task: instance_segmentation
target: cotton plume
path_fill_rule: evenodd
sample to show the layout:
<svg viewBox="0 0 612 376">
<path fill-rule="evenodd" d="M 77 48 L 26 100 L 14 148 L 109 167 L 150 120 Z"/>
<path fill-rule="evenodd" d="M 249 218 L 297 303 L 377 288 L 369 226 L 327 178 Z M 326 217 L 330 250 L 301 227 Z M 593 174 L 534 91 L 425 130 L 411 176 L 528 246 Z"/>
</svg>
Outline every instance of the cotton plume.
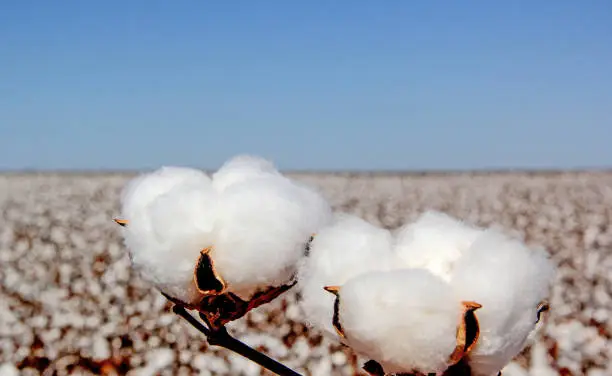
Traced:
<svg viewBox="0 0 612 376">
<path fill-rule="evenodd" d="M 331 210 L 324 199 L 286 179 L 271 175 L 242 181 L 231 185 L 220 195 L 218 215 L 215 227 L 215 243 L 211 254 L 217 270 L 232 291 L 242 297 L 250 296 L 257 288 L 269 286 L 279 286 L 290 281 L 297 270 L 297 264 L 304 254 L 307 243 L 313 233 L 317 231 L 331 219 Z"/>
<path fill-rule="evenodd" d="M 392 261 L 392 237 L 389 231 L 377 227 L 360 218 L 350 215 L 338 214 L 331 225 L 322 229 L 314 238 L 310 245 L 309 255 L 302 263 L 299 274 L 299 286 L 302 296 L 301 306 L 310 325 L 319 328 L 329 335 L 338 338 L 332 323 L 334 299 L 323 287 L 333 285 L 341 285 L 353 277 L 374 270 L 390 270 Z"/>
<path fill-rule="evenodd" d="M 357 352 L 376 361 L 382 365 L 385 372 L 394 373 L 421 372 L 425 374 L 444 371 L 449 366 L 451 356 L 457 344 L 456 334 L 462 311 L 461 302 L 454 296 L 451 286 L 438 277 L 423 269 L 406 269 L 387 272 L 375 272 L 363 274 L 351 279 L 341 287 L 338 294 L 339 304 L 339 320 L 346 337 L 346 342 Z"/>
<path fill-rule="evenodd" d="M 442 212 L 426 211 L 415 222 L 406 224 L 398 230 L 395 251 L 401 262 L 401 267 L 418 268 L 425 268 L 446 281 L 450 281 L 454 264 L 463 254 L 480 234 L 479 229 L 454 218 Z"/>
<path fill-rule="evenodd" d="M 213 186 L 218 192 L 222 192 L 229 186 L 256 178 L 269 177 L 275 177 L 285 179 L 278 171 L 272 162 L 259 156 L 247 155 L 238 155 L 228 160 L 212 175 L 213 179 Z"/>
<path fill-rule="evenodd" d="M 481 334 L 480 338 L 468 357 L 474 375 L 495 375 L 525 347 L 528 336 L 535 328 L 538 307 L 547 297 L 554 269 L 544 250 L 531 249 L 518 239 L 514 239 L 493 228 L 487 229 L 468 224 L 442 213 L 430 211 L 423 214 L 413 223 L 406 225 L 399 233 L 396 251 L 404 266 L 425 268 L 447 281 L 453 288 L 459 300 L 477 302 L 483 306 L 477 313 Z"/>
<path fill-rule="evenodd" d="M 128 222 L 123 229 L 125 241 L 133 264 L 143 277 L 169 295 L 189 303 L 199 299 L 199 294 L 192 283 L 194 265 L 198 258 L 200 250 L 210 245 L 212 241 L 211 234 L 215 216 L 216 195 L 212 187 L 210 178 L 200 170 L 178 167 L 163 167 L 149 174 L 144 174 L 132 180 L 125 189 L 122 198 L 122 218 Z"/>
<path fill-rule="evenodd" d="M 495 375 L 524 348 L 529 334 L 535 329 L 539 306 L 547 297 L 554 270 L 551 262 L 544 251 L 537 249 L 531 249 L 518 240 L 510 238 L 495 230 L 487 230 L 482 233 L 462 258 L 457 262 L 453 275 L 453 286 L 459 299 L 477 300 L 484 307 L 477 312 L 482 332 L 481 337 L 469 357 L 473 374 L 479 376 Z"/>
</svg>

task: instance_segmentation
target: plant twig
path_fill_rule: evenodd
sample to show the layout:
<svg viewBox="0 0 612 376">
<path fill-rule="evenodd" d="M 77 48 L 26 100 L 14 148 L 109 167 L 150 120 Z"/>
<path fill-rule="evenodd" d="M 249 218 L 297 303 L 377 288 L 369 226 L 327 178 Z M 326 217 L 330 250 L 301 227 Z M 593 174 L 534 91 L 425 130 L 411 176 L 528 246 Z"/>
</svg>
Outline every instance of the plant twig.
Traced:
<svg viewBox="0 0 612 376">
<path fill-rule="evenodd" d="M 233 337 L 228 332 L 224 325 L 216 329 L 212 330 L 201 323 L 182 306 L 176 303 L 173 307 L 173 312 L 181 317 L 206 336 L 209 344 L 222 347 L 241 355 L 265 368 L 270 371 L 280 376 L 301 376 L 301 375 L 280 363 L 260 352 L 259 352 Z"/>
</svg>

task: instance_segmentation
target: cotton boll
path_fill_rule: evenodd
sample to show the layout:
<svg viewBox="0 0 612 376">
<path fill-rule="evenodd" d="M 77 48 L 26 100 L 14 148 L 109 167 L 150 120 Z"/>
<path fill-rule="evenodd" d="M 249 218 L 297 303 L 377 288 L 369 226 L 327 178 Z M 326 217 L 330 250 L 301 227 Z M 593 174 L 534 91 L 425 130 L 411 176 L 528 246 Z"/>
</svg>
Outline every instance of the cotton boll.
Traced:
<svg viewBox="0 0 612 376">
<path fill-rule="evenodd" d="M 154 284 L 162 291 L 171 296 L 187 303 L 194 303 L 200 296 L 193 282 L 193 271 L 201 250 L 211 245 L 212 240 L 210 234 L 212 230 L 215 213 L 216 194 L 211 185 L 210 179 L 202 172 L 190 169 L 165 167 L 150 174 L 138 177 L 127 186 L 123 198 L 123 219 L 129 221 L 124 230 L 125 243 L 129 251 L 132 262 L 143 278 Z"/>
<path fill-rule="evenodd" d="M 358 353 L 380 363 L 386 373 L 407 373 L 420 372 L 425 374 L 444 371 L 449 367 L 450 358 L 457 344 L 457 329 L 462 317 L 462 304 L 454 295 L 451 287 L 441 279 L 424 269 L 406 269 L 387 272 L 374 272 L 363 274 L 351 279 L 339 289 L 339 321 L 346 337 L 346 342 Z"/>
<path fill-rule="evenodd" d="M 230 186 L 234 184 L 240 183 L 250 179 L 273 176 L 282 177 L 272 162 L 261 157 L 248 155 L 239 155 L 225 162 L 219 170 L 213 174 L 213 186 L 218 192 L 222 192 Z"/>
<path fill-rule="evenodd" d="M 220 196 L 217 219 L 214 232 L 215 244 L 211 254 L 216 270 L 226 283 L 228 290 L 247 300 L 257 289 L 280 286 L 289 282 L 296 271 L 298 262 L 305 252 L 305 247 L 311 235 L 326 223 L 324 211 L 330 212 L 329 207 L 320 203 L 313 206 L 313 198 L 288 179 L 275 176 L 269 176 L 245 180 L 227 187 Z"/>
<path fill-rule="evenodd" d="M 338 339 L 337 334 L 332 324 L 334 304 L 334 297 L 323 289 L 326 286 L 341 285 L 351 278 L 362 273 L 374 270 L 389 270 L 392 259 L 391 247 L 393 239 L 389 231 L 377 227 L 357 217 L 340 213 L 334 218 L 334 222 L 320 231 L 311 242 L 309 256 L 302 261 L 298 276 L 298 284 L 302 297 L 300 304 L 310 325 L 319 328 L 329 335 Z"/>
<path fill-rule="evenodd" d="M 530 332 L 535 328 L 539 303 L 547 297 L 549 286 L 555 269 L 543 251 L 529 249 L 522 242 L 508 237 L 497 231 L 489 230 L 479 237 L 456 265 L 453 277 L 452 284 L 459 299 L 476 301 L 483 305 L 478 312 L 481 333 L 479 341 L 469 357 L 473 375 L 495 375 L 514 357 L 521 351 Z"/>
<path fill-rule="evenodd" d="M 421 215 L 417 221 L 403 226 L 396 235 L 396 253 L 401 262 L 401 267 L 418 268 L 425 268 L 446 281 L 450 281 L 454 264 L 470 246 L 483 230 L 477 228 L 464 223 L 442 212 L 428 211 Z"/>
</svg>

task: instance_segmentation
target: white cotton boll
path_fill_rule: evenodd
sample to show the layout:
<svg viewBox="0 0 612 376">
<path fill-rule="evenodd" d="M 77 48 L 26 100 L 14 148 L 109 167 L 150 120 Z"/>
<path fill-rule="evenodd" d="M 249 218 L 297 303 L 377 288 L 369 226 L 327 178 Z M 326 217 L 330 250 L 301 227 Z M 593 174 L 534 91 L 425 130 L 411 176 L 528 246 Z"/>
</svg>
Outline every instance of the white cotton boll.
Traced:
<svg viewBox="0 0 612 376">
<path fill-rule="evenodd" d="M 339 339 L 332 323 L 333 316 L 334 296 L 323 289 L 326 286 L 342 285 L 351 278 L 362 273 L 374 270 L 389 270 L 392 259 L 391 247 L 392 243 L 392 237 L 389 231 L 375 226 L 358 217 L 344 214 L 340 214 L 335 217 L 334 222 L 320 231 L 311 243 L 309 256 L 302 261 L 298 276 L 298 287 L 302 296 L 300 304 L 310 325 L 316 327 L 334 338 Z"/>
<path fill-rule="evenodd" d="M 212 175 L 213 181 L 213 187 L 219 192 L 223 191 L 233 184 L 237 184 L 245 181 L 251 179 L 274 176 L 279 177 L 283 177 L 272 162 L 259 156 L 245 155 L 239 155 L 230 159 L 226 162 Z"/>
<path fill-rule="evenodd" d="M 537 309 L 539 303 L 547 297 L 550 283 L 555 269 L 544 251 L 529 249 L 521 242 L 494 230 L 488 230 L 479 237 L 456 265 L 453 277 L 452 284 L 459 299 L 475 301 L 483 306 L 476 313 L 480 326 L 480 337 L 469 357 L 473 373 L 479 376 L 495 375 L 514 357 L 521 351 L 529 334 L 536 327 Z"/>
<path fill-rule="evenodd" d="M 457 328 L 462 317 L 463 309 L 460 301 L 456 299 L 450 286 L 438 277 L 423 269 L 405 269 L 386 272 L 374 272 L 360 275 L 348 281 L 339 291 L 339 320 L 349 345 L 359 354 L 377 361 L 387 373 L 405 373 L 420 372 L 425 374 L 444 371 L 449 365 L 449 359 L 457 344 Z"/>
<path fill-rule="evenodd" d="M 247 298 L 259 289 L 283 285 L 289 282 L 296 271 L 298 261 L 303 257 L 306 245 L 311 235 L 328 222 L 325 213 L 331 213 L 329 205 L 320 203 L 313 205 L 313 197 L 288 179 L 281 177 L 269 176 L 246 180 L 231 185 L 220 194 L 217 219 L 214 232 L 215 244 L 211 254 L 216 270 L 226 283 L 229 290 L 243 299 Z"/>
<path fill-rule="evenodd" d="M 193 282 L 193 272 L 201 250 L 213 244 L 211 236 L 215 215 L 216 192 L 212 188 L 210 178 L 198 170 L 165 167 L 150 174 L 138 177 L 128 185 L 125 191 L 123 203 L 123 217 L 128 223 L 123 232 L 132 263 L 142 276 L 168 295 L 188 303 L 194 303 L 200 296 Z"/>
<path fill-rule="evenodd" d="M 482 232 L 482 230 L 454 218 L 442 212 L 428 211 L 420 216 L 416 222 L 410 223 L 400 228 L 396 235 L 396 253 L 401 261 L 401 267 L 422 268 L 429 270 L 446 281 L 450 281 L 454 264 Z"/>
</svg>

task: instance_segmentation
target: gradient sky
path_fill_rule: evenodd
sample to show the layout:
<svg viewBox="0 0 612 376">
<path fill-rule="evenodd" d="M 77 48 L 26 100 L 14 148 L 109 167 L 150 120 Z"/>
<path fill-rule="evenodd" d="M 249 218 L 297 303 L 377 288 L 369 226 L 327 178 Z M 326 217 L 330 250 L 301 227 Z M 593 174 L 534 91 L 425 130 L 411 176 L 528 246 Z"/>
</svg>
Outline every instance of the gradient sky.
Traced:
<svg viewBox="0 0 612 376">
<path fill-rule="evenodd" d="M 612 1 L 496 1 L 320 0 L 296 1 L 266 0 L 200 1 L 39 1 L 17 0 L 0 2 L 0 169 L 132 169 L 174 164 L 214 169 L 235 153 L 259 154 L 273 159 L 283 169 L 378 169 L 409 170 L 440 169 L 612 167 Z"/>
</svg>

